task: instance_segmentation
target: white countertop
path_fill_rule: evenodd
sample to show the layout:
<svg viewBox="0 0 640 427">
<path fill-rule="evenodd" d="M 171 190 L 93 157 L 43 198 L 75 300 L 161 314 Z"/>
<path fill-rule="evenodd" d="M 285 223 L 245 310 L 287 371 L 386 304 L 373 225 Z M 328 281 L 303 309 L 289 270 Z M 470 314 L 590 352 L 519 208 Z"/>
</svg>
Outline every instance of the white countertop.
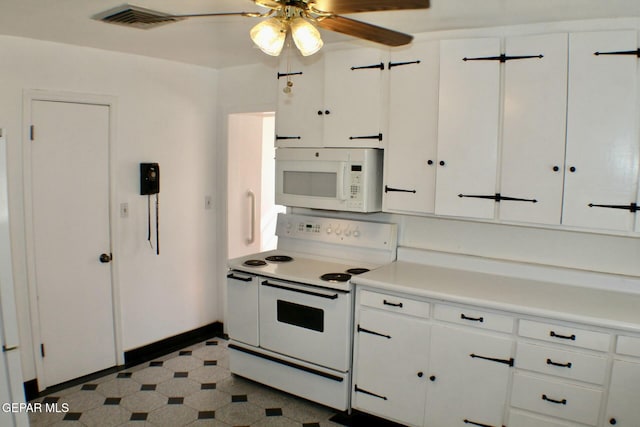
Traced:
<svg viewBox="0 0 640 427">
<path fill-rule="evenodd" d="M 640 294 L 620 292 L 604 289 L 590 288 L 494 274 L 428 265 L 403 261 L 397 261 L 372 271 L 352 278 L 351 282 L 357 285 L 363 285 L 382 290 L 397 292 L 433 299 L 480 306 L 523 314 L 550 317 L 561 320 L 591 324 L 597 326 L 626 330 L 640 333 Z"/>
</svg>

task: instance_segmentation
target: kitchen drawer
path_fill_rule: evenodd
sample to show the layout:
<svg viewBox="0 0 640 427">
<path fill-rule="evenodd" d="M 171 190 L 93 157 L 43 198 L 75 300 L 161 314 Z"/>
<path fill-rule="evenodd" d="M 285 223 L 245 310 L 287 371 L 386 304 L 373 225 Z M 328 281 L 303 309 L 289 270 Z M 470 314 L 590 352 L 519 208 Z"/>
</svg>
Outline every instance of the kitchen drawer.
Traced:
<svg viewBox="0 0 640 427">
<path fill-rule="evenodd" d="M 635 337 L 623 336 L 618 336 L 618 339 L 616 349 L 616 353 L 621 354 L 640 357 L 640 338 Z"/>
<path fill-rule="evenodd" d="M 412 299 L 364 290 L 361 290 L 359 304 L 388 311 L 424 318 L 428 318 L 430 313 L 430 304 L 427 302 L 414 300 Z"/>
<path fill-rule="evenodd" d="M 574 421 L 590 425 L 597 425 L 602 396 L 602 391 L 598 389 L 583 387 L 567 383 L 542 379 L 518 372 L 514 374 L 511 402 L 512 406 L 555 417 Z"/>
<path fill-rule="evenodd" d="M 569 427 L 570 425 L 563 421 L 557 420 L 551 420 L 534 415 L 526 413 L 511 411 L 509 418 L 509 426 L 520 427 Z M 571 424 L 572 427 L 574 424 Z"/>
<path fill-rule="evenodd" d="M 518 343 L 515 361 L 516 368 L 523 369 L 566 378 L 598 384 L 603 384 L 605 380 L 607 363 L 607 359 L 603 357 L 584 354 L 573 351 L 568 351 L 561 348 L 543 346 L 526 343 Z"/>
<path fill-rule="evenodd" d="M 538 322 L 526 320 L 520 320 L 519 335 L 522 336 L 571 346 L 591 349 L 599 351 L 608 351 L 610 343 L 610 335 L 606 333 L 581 329 L 570 326 L 563 326 L 555 324 Z"/>
<path fill-rule="evenodd" d="M 441 320 L 458 324 L 476 327 L 484 329 L 510 333 L 513 332 L 514 320 L 512 317 L 463 307 L 459 307 L 441 304 L 436 304 L 434 310 L 434 318 Z"/>
</svg>

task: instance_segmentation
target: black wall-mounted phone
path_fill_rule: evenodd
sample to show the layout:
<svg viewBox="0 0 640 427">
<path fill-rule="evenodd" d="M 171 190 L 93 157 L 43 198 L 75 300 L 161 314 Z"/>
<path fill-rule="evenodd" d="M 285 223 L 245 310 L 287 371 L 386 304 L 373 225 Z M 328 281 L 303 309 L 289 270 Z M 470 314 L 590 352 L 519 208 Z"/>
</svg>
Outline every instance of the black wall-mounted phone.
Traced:
<svg viewBox="0 0 640 427">
<path fill-rule="evenodd" d="M 158 194 L 159 192 L 160 175 L 158 163 L 140 163 L 140 194 L 145 195 Z"/>
</svg>

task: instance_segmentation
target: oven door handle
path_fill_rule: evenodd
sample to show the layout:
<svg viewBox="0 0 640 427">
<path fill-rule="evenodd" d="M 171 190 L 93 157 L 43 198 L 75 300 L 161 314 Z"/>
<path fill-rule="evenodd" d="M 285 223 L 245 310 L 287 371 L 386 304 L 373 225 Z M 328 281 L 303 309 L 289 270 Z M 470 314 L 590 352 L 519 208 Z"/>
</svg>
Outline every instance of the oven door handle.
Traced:
<svg viewBox="0 0 640 427">
<path fill-rule="evenodd" d="M 262 285 L 279 289 L 300 293 L 313 296 L 320 297 L 333 300 L 338 298 L 338 293 L 330 295 L 312 291 L 301 289 L 293 288 L 277 284 L 272 283 L 266 280 L 262 282 Z"/>
<path fill-rule="evenodd" d="M 252 281 L 252 277 L 243 277 L 237 276 L 232 273 L 227 274 L 227 278 L 233 279 L 245 282 L 250 282 Z"/>
</svg>

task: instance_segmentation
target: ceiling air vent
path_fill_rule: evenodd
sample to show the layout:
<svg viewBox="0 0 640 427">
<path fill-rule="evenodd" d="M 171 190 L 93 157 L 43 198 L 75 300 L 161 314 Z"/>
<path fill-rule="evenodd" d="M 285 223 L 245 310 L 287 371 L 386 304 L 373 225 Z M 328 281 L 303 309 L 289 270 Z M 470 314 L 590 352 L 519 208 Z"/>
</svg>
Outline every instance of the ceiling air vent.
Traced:
<svg viewBox="0 0 640 427">
<path fill-rule="evenodd" d="M 160 12 L 147 9 L 127 4 L 102 12 L 92 17 L 95 19 L 104 22 L 143 29 L 148 29 L 173 22 L 181 21 L 181 18 Z"/>
</svg>

